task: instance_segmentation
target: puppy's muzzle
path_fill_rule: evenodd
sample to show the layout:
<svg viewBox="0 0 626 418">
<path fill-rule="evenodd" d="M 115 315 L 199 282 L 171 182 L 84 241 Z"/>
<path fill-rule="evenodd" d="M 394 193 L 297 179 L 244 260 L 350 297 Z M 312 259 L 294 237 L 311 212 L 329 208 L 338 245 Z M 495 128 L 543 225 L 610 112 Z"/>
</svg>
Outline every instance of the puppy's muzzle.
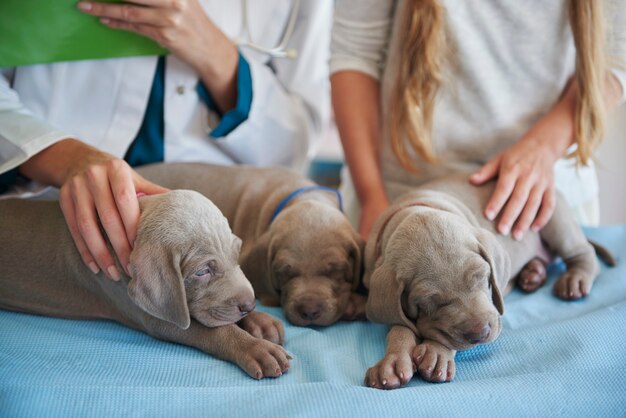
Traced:
<svg viewBox="0 0 626 418">
<path fill-rule="evenodd" d="M 463 339 L 467 342 L 471 344 L 480 344 L 488 341 L 492 331 L 490 324 L 487 322 L 477 322 L 470 327 L 463 335 Z"/>
<path fill-rule="evenodd" d="M 254 298 L 253 299 L 243 300 L 237 302 L 236 304 L 242 317 L 243 317 L 254 310 L 256 306 L 256 302 Z"/>
<path fill-rule="evenodd" d="M 305 299 L 297 304 L 295 308 L 296 311 L 301 318 L 306 321 L 313 321 L 319 318 L 326 309 L 326 305 L 323 301 L 311 299 Z"/>
</svg>

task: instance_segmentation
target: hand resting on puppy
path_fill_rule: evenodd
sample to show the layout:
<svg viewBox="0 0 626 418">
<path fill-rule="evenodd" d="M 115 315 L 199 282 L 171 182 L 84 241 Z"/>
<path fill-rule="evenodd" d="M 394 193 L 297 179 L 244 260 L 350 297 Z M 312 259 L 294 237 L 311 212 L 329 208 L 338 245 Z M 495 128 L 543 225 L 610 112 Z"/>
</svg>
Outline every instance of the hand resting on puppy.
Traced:
<svg viewBox="0 0 626 418">
<path fill-rule="evenodd" d="M 574 300 L 588 295 L 598 271 L 598 265 L 593 248 L 571 215 L 562 197 L 558 196 L 554 216 L 539 233 L 529 233 L 520 241 L 498 234 L 491 223 L 480 214 L 494 186 L 493 182 L 478 188 L 467 183 L 467 174 L 457 174 L 435 180 L 401 196 L 379 218 L 368 239 L 365 255 L 365 284 L 369 289 L 366 311 L 369 319 L 392 325 L 384 358 L 367 371 L 365 381 L 368 386 L 391 389 L 407 383 L 416 371 L 426 381 L 441 382 L 453 380 L 456 368 L 454 359 L 456 351 L 495 341 L 501 331 L 501 316 L 504 312 L 503 296 L 510 290 L 518 274 L 523 268 L 528 274 L 536 259 L 546 253 L 543 242 L 551 254 L 563 257 L 567 270 L 554 285 L 554 295 L 566 300 Z"/>
</svg>

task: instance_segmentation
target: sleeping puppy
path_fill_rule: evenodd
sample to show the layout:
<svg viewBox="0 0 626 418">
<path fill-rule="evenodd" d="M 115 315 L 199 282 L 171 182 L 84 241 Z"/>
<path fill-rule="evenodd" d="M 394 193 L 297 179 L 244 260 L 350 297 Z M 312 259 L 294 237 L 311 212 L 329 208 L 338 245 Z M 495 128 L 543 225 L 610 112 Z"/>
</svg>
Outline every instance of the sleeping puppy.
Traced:
<svg viewBox="0 0 626 418">
<path fill-rule="evenodd" d="M 266 314 L 250 312 L 255 308 L 254 291 L 237 264 L 241 242 L 231 231 L 225 218 L 209 200 L 194 191 L 181 190 L 140 198 L 141 213 L 137 236 L 130 258 L 131 277 L 124 275 L 118 283 L 101 274 L 94 275 L 82 262 L 56 201 L 0 200 L 0 263 L 2 270 L 0 277 L 0 308 L 14 311 L 77 319 L 111 319 L 157 338 L 191 346 L 217 357 L 237 364 L 252 377 L 278 376 L 289 367 L 289 357 L 282 347 L 272 342 L 254 337 L 234 323 L 239 322 L 245 327 L 254 328 L 273 324 L 276 333 L 282 332 L 282 326 Z"/>
<path fill-rule="evenodd" d="M 296 325 L 329 325 L 340 319 L 356 319 L 365 317 L 365 297 L 353 291 L 359 286 L 363 242 L 340 209 L 340 197 L 336 192 L 321 188 L 303 176 L 284 168 L 258 168 L 241 166 L 231 167 L 194 163 L 152 165 L 139 168 L 138 172 L 146 178 L 165 187 L 191 189 L 200 192 L 216 204 L 228 219 L 235 234 L 244 240 L 239 263 L 252 284 L 256 293 L 265 304 L 282 304 L 287 320 Z"/>
<path fill-rule="evenodd" d="M 451 381 L 455 373 L 455 352 L 494 341 L 501 332 L 501 316 L 504 312 L 503 297 L 511 288 L 514 279 L 528 262 L 545 253 L 541 243 L 542 239 L 552 254 L 562 257 L 568 269 L 553 286 L 555 295 L 566 300 L 574 300 L 586 296 L 598 271 L 594 248 L 590 245 L 560 195 L 552 219 L 540 233 L 528 232 L 520 242 L 496 233 L 493 224 L 482 217 L 482 210 L 492 193 L 494 183 L 481 187 L 470 186 L 467 174 L 457 174 L 432 181 L 400 197 L 381 215 L 368 238 L 365 255 L 365 284 L 369 289 L 366 311 L 370 320 L 391 325 L 385 357 L 367 371 L 365 382 L 369 386 L 380 388 L 394 388 L 408 382 L 414 373 L 414 364 L 423 379 L 433 382 Z"/>
</svg>

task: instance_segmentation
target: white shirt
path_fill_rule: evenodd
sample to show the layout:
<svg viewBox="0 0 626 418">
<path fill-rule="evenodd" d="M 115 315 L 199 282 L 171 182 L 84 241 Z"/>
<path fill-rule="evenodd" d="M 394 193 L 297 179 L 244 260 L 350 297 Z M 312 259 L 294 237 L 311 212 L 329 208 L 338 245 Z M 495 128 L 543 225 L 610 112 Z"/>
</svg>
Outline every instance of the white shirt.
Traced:
<svg viewBox="0 0 626 418">
<path fill-rule="evenodd" d="M 288 47 L 297 50 L 297 59 L 272 59 L 267 55 L 241 48 L 251 70 L 253 97 L 249 118 L 223 138 L 213 139 L 208 135 L 219 121 L 218 116 L 209 111 L 196 94 L 198 76 L 188 65 L 172 55 L 167 57 L 165 87 L 165 161 L 200 161 L 224 164 L 284 165 L 302 169 L 314 150 L 315 142 L 327 125 L 330 111 L 329 98 L 328 65 L 332 4 L 330 0 L 302 0 L 296 25 Z M 142 122 L 157 63 L 157 57 L 135 57 L 35 65 L 3 70 L 0 79 L 0 173 L 15 167 L 43 149 L 62 139 L 73 137 L 119 157 L 123 156 L 135 137 Z M 278 43 L 284 31 L 292 5 L 290 0 L 247 1 L 251 36 L 255 43 L 271 47 Z M 241 3 L 237 1 L 203 0 L 202 4 L 208 16 L 232 39 L 242 31 L 242 16 Z"/>
</svg>

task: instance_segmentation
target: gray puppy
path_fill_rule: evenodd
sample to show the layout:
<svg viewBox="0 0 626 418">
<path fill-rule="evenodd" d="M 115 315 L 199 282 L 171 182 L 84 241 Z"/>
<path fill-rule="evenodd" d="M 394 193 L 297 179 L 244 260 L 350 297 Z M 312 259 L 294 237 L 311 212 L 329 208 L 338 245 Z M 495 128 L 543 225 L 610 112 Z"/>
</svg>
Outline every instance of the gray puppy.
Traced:
<svg viewBox="0 0 626 418">
<path fill-rule="evenodd" d="M 257 338 L 236 325 L 238 321 L 245 327 L 253 328 L 273 321 L 276 328 L 282 326 L 261 313 L 249 314 L 255 307 L 254 291 L 237 263 L 241 242 L 231 231 L 226 220 L 215 205 L 195 191 L 182 190 L 140 198 L 141 215 L 137 236 L 130 259 L 132 278 L 125 275 L 116 283 L 100 273 L 95 276 L 81 261 L 57 202 L 51 201 L 0 200 L 0 266 L 0 309 L 77 319 L 97 318 L 114 320 L 157 338 L 191 346 L 222 359 L 235 363 L 253 377 L 277 376 L 289 368 L 289 357 L 282 347 L 272 342 Z"/>
<path fill-rule="evenodd" d="M 365 297 L 354 292 L 360 283 L 363 242 L 340 209 L 337 195 L 331 191 L 318 189 L 312 181 L 285 168 L 258 168 L 242 166 L 229 167 L 196 163 L 146 165 L 137 171 L 146 178 L 165 187 L 191 189 L 200 192 L 216 204 L 228 219 L 235 234 L 244 240 L 239 263 L 252 284 L 256 293 L 265 304 L 281 304 L 288 320 L 295 325 L 329 325 L 340 319 L 356 319 L 365 317 Z"/>
<path fill-rule="evenodd" d="M 367 371 L 365 382 L 369 386 L 380 388 L 393 388 L 409 382 L 416 368 L 423 379 L 433 382 L 451 381 L 455 373 L 455 352 L 494 341 L 501 332 L 501 316 L 504 311 L 503 296 L 511 289 L 514 279 L 528 262 L 545 253 L 542 240 L 552 254 L 562 257 L 568 268 L 554 286 L 554 295 L 567 300 L 578 299 L 588 294 L 598 270 L 594 249 L 572 217 L 562 197 L 558 195 L 556 208 L 551 220 L 540 233 L 528 232 L 520 242 L 496 233 L 493 223 L 484 219 L 481 213 L 493 190 L 494 182 L 479 188 L 467 182 L 468 174 L 457 174 L 432 181 L 400 197 L 381 215 L 368 239 L 365 256 L 365 284 L 369 289 L 366 311 L 369 319 L 391 325 L 385 357 Z"/>
</svg>

